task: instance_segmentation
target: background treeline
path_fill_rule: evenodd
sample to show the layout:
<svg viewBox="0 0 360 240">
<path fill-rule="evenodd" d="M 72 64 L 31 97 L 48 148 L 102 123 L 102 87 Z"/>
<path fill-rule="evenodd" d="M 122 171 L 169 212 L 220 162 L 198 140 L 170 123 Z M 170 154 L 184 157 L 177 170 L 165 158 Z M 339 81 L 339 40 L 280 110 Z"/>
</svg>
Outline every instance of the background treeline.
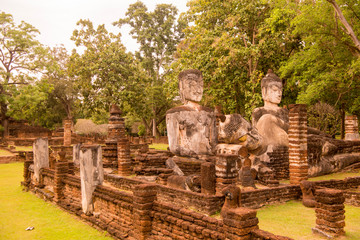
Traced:
<svg viewBox="0 0 360 240">
<path fill-rule="evenodd" d="M 89 118 L 98 123 L 105 123 L 109 117 L 108 110 L 111 103 L 117 103 L 123 111 L 129 125 L 136 121 L 142 121 L 142 133 L 163 134 L 165 130 L 165 112 L 178 103 L 177 76 L 181 70 L 192 68 L 201 70 L 204 76 L 205 88 L 202 104 L 209 106 L 221 105 L 225 113 L 240 113 L 249 120 L 253 108 L 262 106 L 260 80 L 270 67 L 284 82 L 283 105 L 294 103 L 306 103 L 309 107 L 309 124 L 325 131 L 332 135 L 339 134 L 342 120 L 346 114 L 360 115 L 360 43 L 357 37 L 360 36 L 360 4 L 357 0 L 192 0 L 188 2 L 189 10 L 179 15 L 175 7 L 168 4 L 160 4 L 151 12 L 139 1 L 129 6 L 126 17 L 113 23 L 120 28 L 125 24 L 131 27 L 130 33 L 139 44 L 139 50 L 134 53 L 128 52 L 120 39 L 121 35 L 108 32 L 104 25 L 94 26 L 90 20 L 79 20 L 71 38 L 78 48 L 70 52 L 63 47 L 47 48 L 35 39 L 40 31 L 26 22 L 16 24 L 10 14 L 2 12 L 0 16 L 0 89 L 1 121 L 5 135 L 9 117 L 28 120 L 32 123 L 50 128 L 60 125 L 64 117 L 79 118 Z"/>
</svg>

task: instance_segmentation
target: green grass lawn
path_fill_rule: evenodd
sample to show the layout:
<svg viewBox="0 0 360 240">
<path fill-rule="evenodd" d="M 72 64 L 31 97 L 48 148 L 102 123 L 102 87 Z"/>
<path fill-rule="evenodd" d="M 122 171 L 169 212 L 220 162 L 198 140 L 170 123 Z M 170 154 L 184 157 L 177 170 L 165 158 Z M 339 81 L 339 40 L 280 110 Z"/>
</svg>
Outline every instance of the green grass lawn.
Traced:
<svg viewBox="0 0 360 240">
<path fill-rule="evenodd" d="M 0 156 L 13 156 L 16 155 L 6 150 L 2 149 L 0 149 Z"/>
<path fill-rule="evenodd" d="M 316 227 L 315 220 L 316 222 L 315 210 L 312 208 L 305 208 L 300 201 L 291 201 L 284 204 L 267 206 L 258 210 L 257 214 L 260 229 L 268 231 L 274 234 L 290 237 L 296 240 L 307 240 L 312 239 L 316 240 L 321 239 L 327 239 L 313 234 L 311 228 Z M 345 208 L 345 227 L 346 237 L 340 239 L 353 240 L 360 240 L 360 208 L 346 205 Z"/>
<path fill-rule="evenodd" d="M 329 180 L 333 179 L 336 180 L 342 180 L 348 177 L 356 177 L 360 176 L 360 169 L 355 169 L 357 170 L 354 170 L 346 172 L 339 172 L 326 175 L 315 177 L 310 178 L 307 180 L 312 181 Z M 281 180 L 280 183 L 286 184 L 290 184 L 290 181 L 288 180 Z"/>
<path fill-rule="evenodd" d="M 149 145 L 149 148 L 151 148 L 159 150 L 167 150 L 168 146 L 168 144 L 153 144 Z"/>
<path fill-rule="evenodd" d="M 15 150 L 18 151 L 32 151 L 33 149 L 32 148 L 34 147 L 30 146 L 15 146 Z"/>
<path fill-rule="evenodd" d="M 67 239 L 71 240 L 82 239 L 113 239 L 106 236 L 106 232 L 100 232 L 93 228 L 74 216 L 60 209 L 51 203 L 45 201 L 28 192 L 23 192 L 20 183 L 22 181 L 23 163 L 13 163 L 11 164 L 0 164 L 0 239 L 12 240 L 51 239 Z M 24 231 L 28 226 L 33 226 L 35 230 L 29 231 Z"/>
</svg>

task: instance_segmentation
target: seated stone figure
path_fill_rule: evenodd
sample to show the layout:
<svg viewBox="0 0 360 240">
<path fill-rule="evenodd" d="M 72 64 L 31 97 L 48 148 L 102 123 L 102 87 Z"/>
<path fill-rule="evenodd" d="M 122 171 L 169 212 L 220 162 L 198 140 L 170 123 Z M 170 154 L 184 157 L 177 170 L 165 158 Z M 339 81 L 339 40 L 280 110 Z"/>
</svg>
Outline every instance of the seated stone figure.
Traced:
<svg viewBox="0 0 360 240">
<path fill-rule="evenodd" d="M 262 144 L 267 148 L 267 152 L 272 152 L 274 147 L 279 146 L 288 146 L 288 136 L 287 132 L 289 127 L 288 110 L 284 108 L 279 107 L 278 105 L 281 101 L 282 95 L 282 83 L 281 79 L 271 71 L 270 69 L 261 82 L 262 95 L 264 102 L 264 107 L 257 108 L 253 111 L 252 116 L 252 125 L 256 128 L 258 132 L 263 138 Z M 266 162 L 267 154 L 263 154 L 265 159 L 260 159 Z"/>
<path fill-rule="evenodd" d="M 215 147 L 217 143 L 216 118 L 213 110 L 209 108 L 201 106 L 199 103 L 202 97 L 203 91 L 203 82 L 202 73 L 198 70 L 185 70 L 179 74 L 179 89 L 180 95 L 183 105 L 169 110 L 166 115 L 166 120 L 169 144 L 169 148 L 171 152 L 178 156 L 193 157 L 197 157 L 200 155 L 213 155 Z"/>
</svg>

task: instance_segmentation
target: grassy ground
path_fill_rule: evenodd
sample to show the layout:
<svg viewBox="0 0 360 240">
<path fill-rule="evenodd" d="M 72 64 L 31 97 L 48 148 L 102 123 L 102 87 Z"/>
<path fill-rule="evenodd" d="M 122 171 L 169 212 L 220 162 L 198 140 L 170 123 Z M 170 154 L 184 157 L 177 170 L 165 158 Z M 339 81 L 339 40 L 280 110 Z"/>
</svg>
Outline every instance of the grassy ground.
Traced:
<svg viewBox="0 0 360 240">
<path fill-rule="evenodd" d="M 168 146 L 168 144 L 153 144 L 149 145 L 149 148 L 151 148 L 159 150 L 167 150 Z"/>
<path fill-rule="evenodd" d="M 268 206 L 258 210 L 257 214 L 260 229 L 268 231 L 274 234 L 290 237 L 296 240 L 307 240 L 311 239 L 315 240 L 322 239 L 327 239 L 313 234 L 311 228 L 315 227 L 316 218 L 314 209 L 304 207 L 300 201 L 290 201 L 285 204 Z M 345 225 L 346 236 L 338 239 L 355 240 L 360 240 L 360 208 L 345 205 L 345 219 L 346 227 Z"/>
<path fill-rule="evenodd" d="M 0 149 L 0 156 L 13 156 L 16 155 L 6 150 L 2 149 Z"/>
<path fill-rule="evenodd" d="M 11 164 L 0 164 L 0 239 L 15 240 L 61 239 L 67 239 L 71 240 L 82 239 L 113 239 L 109 237 L 106 237 L 106 233 L 103 233 L 96 230 L 72 215 L 61 210 L 54 205 L 43 200 L 28 192 L 23 192 L 19 182 L 22 180 L 23 163 L 13 163 Z M 35 230 L 29 231 L 24 231 L 28 226 L 33 226 Z"/>
</svg>

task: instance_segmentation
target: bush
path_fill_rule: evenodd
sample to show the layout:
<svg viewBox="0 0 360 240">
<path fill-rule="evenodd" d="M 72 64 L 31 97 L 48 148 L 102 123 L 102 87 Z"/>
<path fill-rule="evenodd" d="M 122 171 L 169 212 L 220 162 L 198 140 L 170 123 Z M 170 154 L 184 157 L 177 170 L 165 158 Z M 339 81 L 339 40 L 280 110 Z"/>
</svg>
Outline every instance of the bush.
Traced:
<svg viewBox="0 0 360 240">
<path fill-rule="evenodd" d="M 340 132 L 341 124 L 341 115 L 339 111 L 334 108 L 334 107 L 326 103 L 320 102 L 319 102 L 314 105 L 308 108 L 308 126 L 316 128 L 333 136 Z"/>
<path fill-rule="evenodd" d="M 139 124 L 138 131 L 138 135 L 140 136 L 144 136 L 146 132 L 146 129 L 144 125 L 142 123 L 140 126 Z"/>
</svg>

